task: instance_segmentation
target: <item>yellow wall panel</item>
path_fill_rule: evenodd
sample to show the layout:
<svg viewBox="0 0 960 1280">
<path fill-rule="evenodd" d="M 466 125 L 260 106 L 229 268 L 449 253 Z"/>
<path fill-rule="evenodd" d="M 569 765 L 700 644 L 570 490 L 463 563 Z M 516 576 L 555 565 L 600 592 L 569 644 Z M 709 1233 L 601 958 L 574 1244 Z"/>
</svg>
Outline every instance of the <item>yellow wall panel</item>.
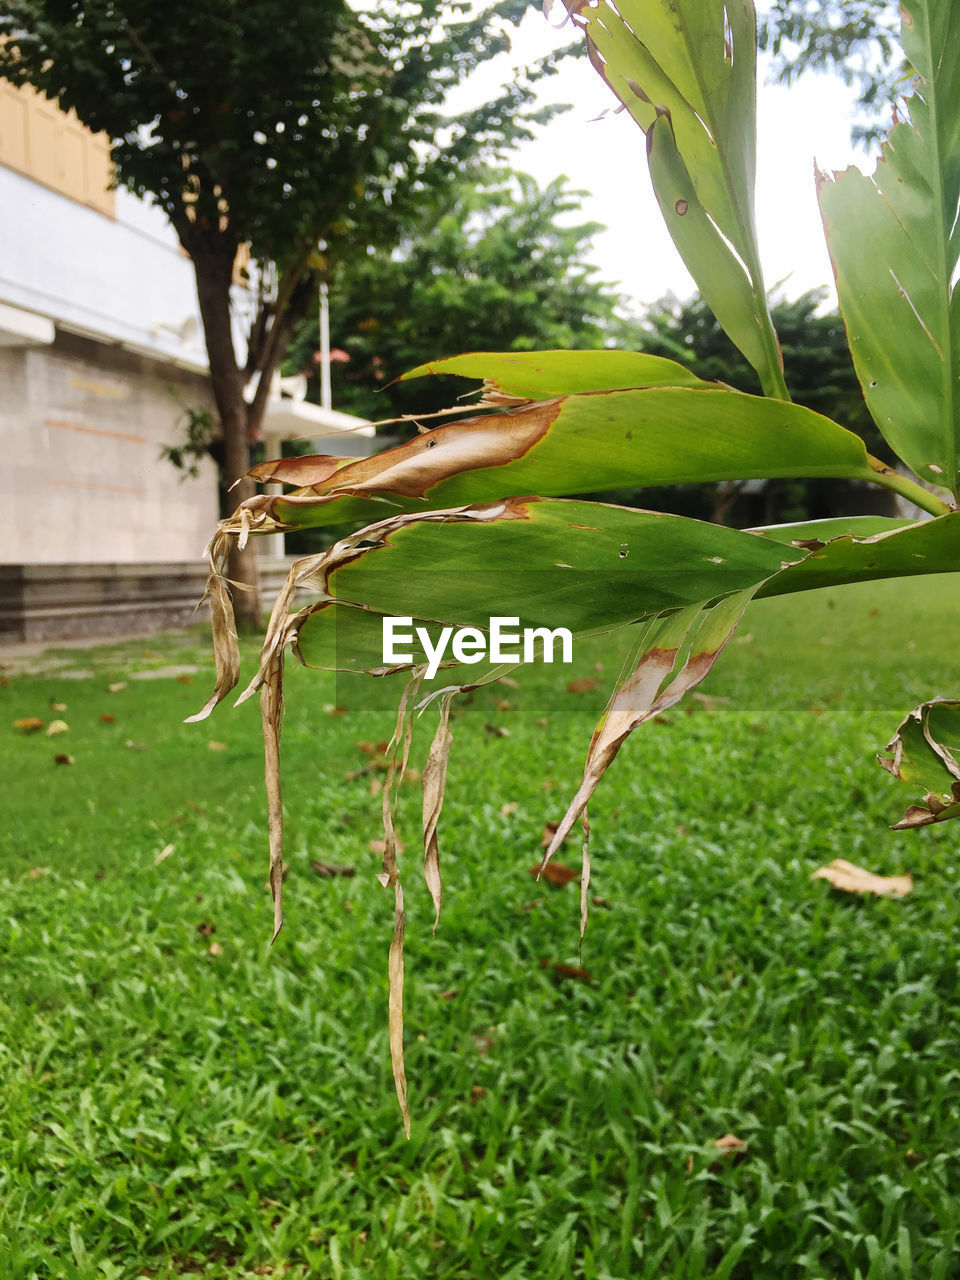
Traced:
<svg viewBox="0 0 960 1280">
<path fill-rule="evenodd" d="M 107 189 L 112 177 L 108 140 L 101 134 L 95 135 L 81 125 L 73 112 L 67 113 L 28 87 L 18 89 L 0 82 L 0 163 L 78 202 L 109 216 L 114 216 L 114 193 Z"/>
</svg>

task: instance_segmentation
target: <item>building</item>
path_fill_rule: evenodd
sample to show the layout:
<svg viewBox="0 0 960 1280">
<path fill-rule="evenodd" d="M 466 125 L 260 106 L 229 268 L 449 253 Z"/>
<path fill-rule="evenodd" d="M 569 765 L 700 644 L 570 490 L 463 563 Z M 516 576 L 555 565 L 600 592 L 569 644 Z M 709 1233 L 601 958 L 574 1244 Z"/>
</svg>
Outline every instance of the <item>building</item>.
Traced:
<svg viewBox="0 0 960 1280">
<path fill-rule="evenodd" d="M 190 618 L 203 585 L 202 552 L 219 515 L 214 462 L 204 458 L 195 477 L 186 476 L 163 458 L 163 448 L 181 440 L 186 409 L 212 408 L 192 266 L 162 212 L 122 190 L 110 191 L 109 143 L 30 89 L 16 89 L 0 80 L 0 437 L 4 443 L 0 487 L 0 640 L 111 633 L 180 623 Z M 263 436 L 278 455 L 283 438 L 322 433 L 324 452 L 367 453 L 373 428 L 357 432 L 360 420 L 279 395 L 268 406 Z M 247 301 L 245 284 L 237 276 L 237 313 L 241 321 Z M 340 450 L 327 437 L 344 431 Z"/>
</svg>

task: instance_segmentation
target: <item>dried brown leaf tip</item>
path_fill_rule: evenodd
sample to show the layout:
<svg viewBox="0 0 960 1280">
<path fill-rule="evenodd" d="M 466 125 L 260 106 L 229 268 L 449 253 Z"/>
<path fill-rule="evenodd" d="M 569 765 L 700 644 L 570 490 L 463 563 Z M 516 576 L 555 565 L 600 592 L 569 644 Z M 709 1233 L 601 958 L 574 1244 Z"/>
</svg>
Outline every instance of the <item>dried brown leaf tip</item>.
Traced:
<svg viewBox="0 0 960 1280">
<path fill-rule="evenodd" d="M 370 852 L 383 855 L 387 850 L 387 841 L 384 839 L 372 839 L 369 843 Z M 396 836 L 393 843 L 395 851 L 402 854 L 405 849 L 404 843 Z"/>
<path fill-rule="evenodd" d="M 579 879 L 580 871 L 562 863 L 553 861 L 544 866 L 537 864 L 529 869 L 530 875 L 535 879 L 542 878 L 556 887 L 562 887 L 574 880 Z"/>
<path fill-rule="evenodd" d="M 898 898 L 902 898 L 911 892 L 913 887 L 913 877 L 909 874 L 890 876 L 879 876 L 842 859 L 836 859 L 812 873 L 810 879 L 825 879 L 833 887 L 844 892 L 862 894 L 873 894 Z"/>
</svg>

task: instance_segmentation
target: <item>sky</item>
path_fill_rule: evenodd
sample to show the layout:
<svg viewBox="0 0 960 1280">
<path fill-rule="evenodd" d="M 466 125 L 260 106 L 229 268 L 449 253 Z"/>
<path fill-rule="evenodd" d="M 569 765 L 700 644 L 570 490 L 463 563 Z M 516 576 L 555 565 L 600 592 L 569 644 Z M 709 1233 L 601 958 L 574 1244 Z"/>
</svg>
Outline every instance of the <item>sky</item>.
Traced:
<svg viewBox="0 0 960 1280">
<path fill-rule="evenodd" d="M 696 289 L 663 225 L 647 174 L 643 133 L 627 113 L 614 114 L 618 102 L 585 58 L 567 59 L 558 74 L 542 81 L 541 101 L 572 103 L 570 109 L 539 130 L 536 139 L 517 148 L 510 157 L 511 167 L 530 173 L 544 185 L 563 173 L 573 188 L 587 191 L 581 206 L 586 219 L 604 224 L 608 229 L 597 236 L 588 259 L 598 267 L 597 278 L 615 285 L 639 309 L 670 293 L 685 299 Z M 853 92 L 832 76 L 808 74 L 790 88 L 772 85 L 761 62 L 758 90 L 758 151 L 757 220 L 761 255 L 768 289 L 782 281 L 782 294 L 790 299 L 821 285 L 832 287 L 832 276 L 824 242 L 813 180 L 814 160 L 823 169 L 841 169 L 852 163 L 872 168 L 863 150 L 850 143 L 850 118 Z M 569 25 L 555 30 L 534 6 L 513 37 L 514 51 L 510 59 L 489 63 L 473 78 L 474 92 L 512 75 L 511 66 L 524 63 L 571 42 L 578 33 Z"/>
</svg>

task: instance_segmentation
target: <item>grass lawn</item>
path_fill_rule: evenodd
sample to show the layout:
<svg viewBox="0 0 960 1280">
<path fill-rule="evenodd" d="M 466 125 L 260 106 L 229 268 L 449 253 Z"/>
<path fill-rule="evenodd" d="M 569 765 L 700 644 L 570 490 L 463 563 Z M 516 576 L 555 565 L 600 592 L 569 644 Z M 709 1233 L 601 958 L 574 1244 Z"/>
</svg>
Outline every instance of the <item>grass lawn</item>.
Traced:
<svg viewBox="0 0 960 1280">
<path fill-rule="evenodd" d="M 291 670 L 283 749 L 288 826 L 285 930 L 271 950 L 258 708 L 253 704 L 184 726 L 213 684 L 201 634 L 56 654 L 47 673 L 12 677 L 0 690 L 0 748 L 5 820 L 0 838 L 0 1070 L 0 1276 L 7 1280 L 281 1276 L 452 1280 L 654 1278 L 952 1280 L 960 1274 L 960 894 L 955 825 L 906 834 L 887 830 L 913 798 L 874 763 L 904 712 L 928 697 L 959 692 L 960 575 L 761 602 L 702 688 L 712 697 L 675 708 L 628 742 L 592 805 L 595 908 L 580 958 L 576 882 L 558 890 L 531 879 L 545 821 L 558 818 L 575 785 L 605 687 L 569 694 L 556 667 L 520 672 L 520 687 L 482 694 L 458 714 L 441 836 L 446 908 L 434 939 L 429 898 L 417 872 L 418 788 L 404 787 L 400 831 L 407 844 L 407 1060 L 414 1133 L 404 1140 L 388 1064 L 386 969 L 393 897 L 375 881 L 379 805 L 359 742 L 389 738 L 393 716 L 317 673 Z M 835 856 L 885 874 L 912 870 L 916 890 L 903 901 L 849 898 L 808 877 Z M 579 646 L 577 675 L 616 676 L 617 652 L 609 640 Z M 68 722 L 62 736 L 23 735 L 12 722 L 31 716 Z M 356 866 L 355 878 L 320 879 L 310 860 Z M 713 1142 L 729 1133 L 746 1146 L 723 1156 Z M 590 981 L 559 975 L 555 963 L 586 968 Z M 579 864 L 573 840 L 561 858 Z"/>
</svg>

